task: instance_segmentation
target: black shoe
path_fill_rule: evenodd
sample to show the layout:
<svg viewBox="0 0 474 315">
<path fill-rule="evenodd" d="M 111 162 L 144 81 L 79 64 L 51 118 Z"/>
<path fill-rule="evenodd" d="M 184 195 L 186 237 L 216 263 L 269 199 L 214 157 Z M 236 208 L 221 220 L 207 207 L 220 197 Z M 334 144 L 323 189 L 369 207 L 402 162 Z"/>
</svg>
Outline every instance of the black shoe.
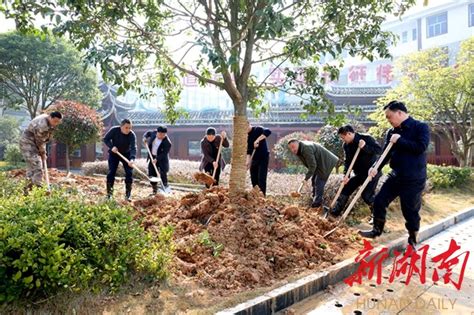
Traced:
<svg viewBox="0 0 474 315">
<path fill-rule="evenodd" d="M 412 246 L 414 250 L 415 248 L 416 250 L 417 240 L 417 236 L 418 232 L 416 231 L 409 231 L 408 244 Z"/>
<path fill-rule="evenodd" d="M 337 217 L 341 215 L 350 196 L 340 195 L 339 198 L 338 198 L 335 206 L 330 212 L 332 216 Z"/>
<path fill-rule="evenodd" d="M 385 223 L 385 220 L 383 219 L 379 219 L 375 218 L 372 230 L 359 231 L 359 235 L 360 235 L 367 238 L 373 238 L 377 237 L 381 235 L 383 231 Z"/>
<path fill-rule="evenodd" d="M 107 199 L 112 199 L 113 197 L 113 189 L 114 183 L 112 182 L 107 182 L 106 187 L 107 195 Z"/>
<path fill-rule="evenodd" d="M 125 186 L 126 190 L 125 191 L 125 200 L 127 201 L 131 201 L 131 197 L 132 183 L 126 183 Z"/>
</svg>

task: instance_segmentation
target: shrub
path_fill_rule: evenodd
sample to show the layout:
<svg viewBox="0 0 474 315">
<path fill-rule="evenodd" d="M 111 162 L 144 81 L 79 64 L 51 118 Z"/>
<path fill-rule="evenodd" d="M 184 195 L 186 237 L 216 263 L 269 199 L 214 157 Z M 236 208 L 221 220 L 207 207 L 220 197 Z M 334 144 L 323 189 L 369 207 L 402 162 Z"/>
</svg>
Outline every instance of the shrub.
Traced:
<svg viewBox="0 0 474 315">
<path fill-rule="evenodd" d="M 13 165 L 17 166 L 18 165 L 23 161 L 23 158 L 19 148 L 18 144 L 9 144 L 6 146 L 5 155 L 5 160 Z"/>
<path fill-rule="evenodd" d="M 0 213 L 0 280 L 0 303 L 24 297 L 35 298 L 47 296 L 61 289 L 77 291 L 90 287 L 93 291 L 105 288 L 115 290 L 133 273 L 156 279 L 165 278 L 168 274 L 167 266 L 172 258 L 174 248 L 171 242 L 173 231 L 171 227 L 163 227 L 155 240 L 127 213 L 128 208 L 121 208 L 110 202 L 86 203 L 60 190 L 54 190 L 48 195 L 41 189 L 35 189 L 27 196 L 22 196 L 20 186 L 12 187 L 11 182 L 6 176 L 0 174 Z"/>
<path fill-rule="evenodd" d="M 434 188 L 445 188 L 460 187 L 468 182 L 471 176 L 472 170 L 471 168 L 465 167 L 464 168 L 451 166 L 444 166 L 428 165 L 427 171 L 428 177 Z"/>
<path fill-rule="evenodd" d="M 323 146 L 334 154 L 339 158 L 338 162 L 336 165 L 336 171 L 338 172 L 339 167 L 343 164 L 344 158 L 343 142 L 337 133 L 338 128 L 333 126 L 327 125 L 319 129 L 317 135 L 317 142 Z"/>
<path fill-rule="evenodd" d="M 301 132 L 295 132 L 282 137 L 278 141 L 274 146 L 273 151 L 275 155 L 275 159 L 282 162 L 287 166 L 298 164 L 301 164 L 300 159 L 290 152 L 287 144 L 289 140 L 294 138 L 303 141 L 316 141 L 317 137 L 316 133 L 309 132 L 305 133 Z"/>
<path fill-rule="evenodd" d="M 99 140 L 103 124 L 98 113 L 93 109 L 83 104 L 77 102 L 61 100 L 55 102 L 48 110 L 48 112 L 57 111 L 61 112 L 64 116 L 60 125 L 55 128 L 54 133 L 54 137 L 57 141 L 66 145 L 66 168 L 69 173 L 70 170 L 70 154 L 75 150 L 80 148 L 82 144 L 93 143 Z"/>
</svg>

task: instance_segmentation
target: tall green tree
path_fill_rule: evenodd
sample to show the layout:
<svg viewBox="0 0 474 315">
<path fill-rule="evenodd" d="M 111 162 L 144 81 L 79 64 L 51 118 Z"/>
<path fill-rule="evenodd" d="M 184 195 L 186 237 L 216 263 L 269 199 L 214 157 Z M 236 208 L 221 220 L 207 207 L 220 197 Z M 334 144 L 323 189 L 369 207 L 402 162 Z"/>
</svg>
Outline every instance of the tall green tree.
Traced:
<svg viewBox="0 0 474 315">
<path fill-rule="evenodd" d="M 81 2 L 62 0 L 53 5 L 50 1 L 6 1 L 4 7 L 7 17 L 14 17 L 19 29 L 31 28 L 36 14 L 49 17 L 59 33 L 66 33 L 79 48 L 87 48 L 90 60 L 101 64 L 104 77 L 119 85 L 122 92 L 131 88 L 140 91 L 143 83 L 163 89 L 165 96 L 165 109 L 170 119 L 174 120 L 179 113 L 174 107 L 180 95 L 180 75 L 194 76 L 202 84 L 212 84 L 225 91 L 232 101 L 234 106 L 232 165 L 230 180 L 230 193 L 234 195 L 244 189 L 246 173 L 245 159 L 246 151 L 246 121 L 249 107 L 258 113 L 263 109 L 262 99 L 265 92 L 282 90 L 303 97 L 304 106 L 310 114 L 327 110 L 334 114 L 333 108 L 324 98 L 324 74 L 334 80 L 339 74 L 339 60 L 344 50 L 351 56 L 358 55 L 371 60 L 376 57 L 389 57 L 388 43 L 394 40 L 393 34 L 381 30 L 381 25 L 387 14 L 399 14 L 416 0 L 402 0 L 397 2 L 390 0 L 324 0 L 302 1 L 267 0 L 176 0 L 144 1 L 138 0 Z M 260 78 L 251 70 L 271 66 L 271 73 Z M 284 79 L 275 84 L 268 80 L 275 72 L 281 72 Z M 323 64 L 319 61 L 325 56 L 331 56 L 337 61 Z"/>
<path fill-rule="evenodd" d="M 394 98 L 405 101 L 411 114 L 415 117 L 427 121 L 431 126 L 433 131 L 438 133 L 449 142 L 452 154 L 458 159 L 460 166 L 473 166 L 474 150 L 474 37 L 461 43 L 461 47 L 454 64 L 449 66 L 449 56 L 447 50 L 440 48 L 430 49 L 408 55 L 399 59 L 396 64 L 396 75 L 400 81 L 398 85 L 377 101 L 379 108 Z M 371 128 L 371 132 L 380 135 L 389 127 L 382 110 L 378 110 L 369 117 L 377 122 L 377 126 Z"/>
<path fill-rule="evenodd" d="M 11 144 L 18 144 L 20 136 L 20 122 L 13 117 L 7 116 L 1 116 L 0 119 L 0 158 L 3 158 L 7 146 Z"/>
<path fill-rule="evenodd" d="M 79 52 L 72 46 L 63 40 L 59 39 L 47 34 L 21 34 L 17 32 L 0 34 L 0 93 L 5 102 L 9 107 L 25 109 L 32 119 L 59 99 L 68 99 L 82 102 L 96 108 L 100 103 L 101 96 L 98 86 L 96 71 L 85 68 Z"/>
<path fill-rule="evenodd" d="M 66 169 L 69 175 L 70 169 L 70 156 L 73 151 L 79 149 L 82 145 L 96 142 L 100 139 L 103 127 L 103 125 L 99 115 L 95 110 L 83 104 L 70 101 L 58 101 L 49 108 L 49 111 L 60 111 L 63 115 L 62 123 L 55 129 L 53 137 L 59 142 L 66 145 Z"/>
</svg>

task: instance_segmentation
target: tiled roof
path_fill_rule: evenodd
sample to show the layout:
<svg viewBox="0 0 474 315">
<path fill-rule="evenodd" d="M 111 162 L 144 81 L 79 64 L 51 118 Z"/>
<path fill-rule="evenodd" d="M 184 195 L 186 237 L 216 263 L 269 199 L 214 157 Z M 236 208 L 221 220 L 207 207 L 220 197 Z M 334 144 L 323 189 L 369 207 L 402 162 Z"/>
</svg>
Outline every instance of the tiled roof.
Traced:
<svg viewBox="0 0 474 315">
<path fill-rule="evenodd" d="M 309 115 L 306 119 L 300 116 L 306 112 L 300 107 L 298 110 L 294 109 L 288 110 L 276 109 L 272 109 L 267 113 L 263 113 L 257 118 L 254 117 L 250 111 L 249 114 L 250 120 L 254 120 L 262 123 L 273 124 L 316 124 L 323 123 L 324 114 L 318 115 Z M 198 125 L 221 124 L 223 125 L 232 124 L 233 111 L 224 111 L 217 110 L 213 111 L 194 111 L 188 112 L 189 118 L 180 118 L 176 123 L 177 126 L 182 125 Z M 144 126 L 166 124 L 167 122 L 164 113 L 160 112 L 123 112 L 119 113 L 119 119 L 127 118 L 133 121 L 135 126 Z M 364 121 L 367 116 L 363 114 L 357 119 Z"/>
<path fill-rule="evenodd" d="M 116 98 L 116 90 L 105 85 L 101 85 L 101 89 L 105 95 L 103 101 L 102 113 L 103 119 L 112 119 L 114 123 L 126 118 L 131 119 L 136 126 L 145 126 L 163 124 L 167 123 L 164 112 L 158 111 L 147 111 L 133 110 L 136 104 L 128 104 L 120 102 Z M 361 109 L 362 113 L 357 119 L 365 122 L 367 114 L 375 110 L 374 101 L 385 93 L 389 87 L 333 87 L 327 91 L 327 97 L 336 105 L 336 112 L 345 111 L 347 106 L 353 106 Z M 270 107 L 269 112 L 261 114 L 258 118 L 253 118 L 251 111 L 249 114 L 250 120 L 257 120 L 269 124 L 316 124 L 323 123 L 324 114 L 316 115 L 309 115 L 306 119 L 300 116 L 306 112 L 298 102 L 294 104 L 276 105 Z M 233 110 L 216 110 L 188 111 L 188 118 L 179 118 L 175 125 L 187 125 L 232 124 Z"/>
</svg>

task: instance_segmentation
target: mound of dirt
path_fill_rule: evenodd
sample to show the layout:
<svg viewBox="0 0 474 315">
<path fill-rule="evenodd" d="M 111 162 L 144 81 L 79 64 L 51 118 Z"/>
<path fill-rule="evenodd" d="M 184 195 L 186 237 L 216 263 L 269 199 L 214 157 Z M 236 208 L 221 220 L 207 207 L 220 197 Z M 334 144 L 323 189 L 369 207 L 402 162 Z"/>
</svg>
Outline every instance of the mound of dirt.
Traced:
<svg viewBox="0 0 474 315">
<path fill-rule="evenodd" d="M 187 194 L 180 199 L 154 198 L 132 203 L 137 210 L 136 216 L 141 219 L 144 227 L 149 230 L 157 231 L 161 225 L 171 224 L 175 226 L 175 237 L 177 245 L 176 266 L 175 276 L 184 281 L 195 280 L 203 286 L 217 290 L 220 294 L 224 295 L 252 288 L 271 285 L 276 281 L 309 269 L 321 269 L 339 261 L 346 250 L 356 247 L 358 238 L 355 231 L 343 226 L 326 239 L 321 236 L 334 227 L 334 223 L 323 219 L 313 209 L 289 205 L 266 199 L 258 189 L 244 193 L 235 200 L 230 200 L 227 189 L 219 187 L 214 187 L 199 193 Z"/>
</svg>

